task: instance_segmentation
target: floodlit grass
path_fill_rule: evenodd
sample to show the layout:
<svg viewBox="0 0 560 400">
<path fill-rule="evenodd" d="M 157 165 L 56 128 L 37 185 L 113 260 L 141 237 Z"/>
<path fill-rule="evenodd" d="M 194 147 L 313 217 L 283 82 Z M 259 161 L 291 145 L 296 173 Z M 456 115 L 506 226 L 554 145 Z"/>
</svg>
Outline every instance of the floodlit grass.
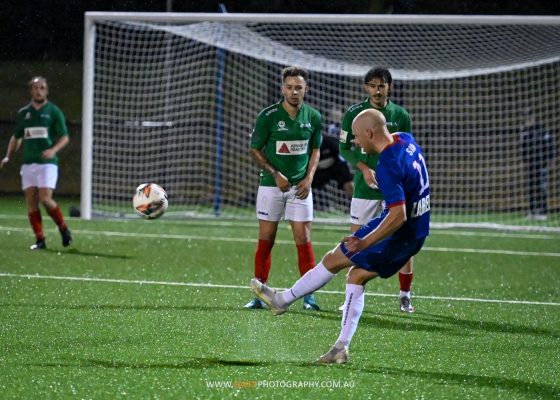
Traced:
<svg viewBox="0 0 560 400">
<path fill-rule="evenodd" d="M 153 221 L 82 220 L 68 219 L 76 243 L 64 249 L 52 222 L 44 215 L 49 250 L 31 253 L 27 247 L 34 241 L 21 202 L 3 199 L 0 220 L 0 346 L 0 393 L 2 398 L 267 398 L 450 399 L 551 399 L 560 397 L 558 378 L 560 367 L 560 235 L 508 233 L 493 231 L 434 231 L 416 260 L 414 303 L 419 311 L 409 316 L 397 311 L 398 280 L 374 280 L 368 284 L 365 311 L 351 347 L 351 362 L 343 366 L 318 366 L 312 362 L 330 347 L 337 337 L 341 318 L 337 309 L 344 299 L 343 275 L 327 285 L 316 297 L 323 311 L 317 313 L 305 312 L 298 301 L 287 314 L 276 318 L 266 311 L 248 311 L 241 307 L 252 297 L 248 288 L 257 231 L 256 223 L 164 219 Z M 297 277 L 295 252 L 289 229 L 283 224 L 274 250 L 271 285 L 287 288 Z M 314 246 L 318 258 L 347 232 L 344 226 L 315 225 Z"/>
</svg>

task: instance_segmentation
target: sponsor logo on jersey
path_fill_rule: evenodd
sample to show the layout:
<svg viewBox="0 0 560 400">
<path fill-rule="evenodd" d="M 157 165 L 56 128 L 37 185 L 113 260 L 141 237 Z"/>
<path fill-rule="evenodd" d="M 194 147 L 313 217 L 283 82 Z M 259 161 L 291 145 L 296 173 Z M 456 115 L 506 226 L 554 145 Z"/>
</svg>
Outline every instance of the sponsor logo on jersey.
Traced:
<svg viewBox="0 0 560 400">
<path fill-rule="evenodd" d="M 279 121 L 277 125 L 277 130 L 280 131 L 287 131 L 288 129 L 286 127 L 286 123 L 283 121 Z"/>
<path fill-rule="evenodd" d="M 341 129 L 340 133 L 339 140 L 341 143 L 346 143 L 348 135 L 348 132 L 344 130 Z"/>
<path fill-rule="evenodd" d="M 311 129 L 312 127 L 311 123 L 309 122 L 305 122 L 307 123 L 301 123 L 300 125 L 300 129 Z"/>
<path fill-rule="evenodd" d="M 25 116 L 25 118 L 26 120 L 31 118 L 31 116 L 30 112 L 27 112 Z"/>
<path fill-rule="evenodd" d="M 276 154 L 281 155 L 299 155 L 307 153 L 308 145 L 308 140 L 295 140 L 291 141 L 276 141 Z"/>
<path fill-rule="evenodd" d="M 25 129 L 24 134 L 24 138 L 27 139 L 47 139 L 48 137 L 48 132 L 47 128 L 43 127 L 30 127 Z"/>
</svg>

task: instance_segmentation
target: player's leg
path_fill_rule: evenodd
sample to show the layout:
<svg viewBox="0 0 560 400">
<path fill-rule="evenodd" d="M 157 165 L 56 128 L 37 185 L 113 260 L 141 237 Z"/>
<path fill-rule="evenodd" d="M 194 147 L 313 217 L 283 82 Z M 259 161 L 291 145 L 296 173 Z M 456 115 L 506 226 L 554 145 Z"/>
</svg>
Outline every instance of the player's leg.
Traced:
<svg viewBox="0 0 560 400">
<path fill-rule="evenodd" d="M 380 214 L 383 208 L 383 200 L 371 200 L 352 198 L 351 205 L 351 224 L 350 229 L 351 233 L 355 232 L 363 226 L 367 224 L 371 219 Z M 343 311 L 345 307 L 345 304 L 342 304 L 338 309 L 339 311 Z"/>
<path fill-rule="evenodd" d="M 296 199 L 294 190 L 294 195 L 290 195 L 286 203 L 286 217 L 290 222 L 293 236 L 297 251 L 298 267 L 301 277 L 315 266 L 315 258 L 311 240 L 311 236 L 313 213 L 313 192 L 310 192 L 306 199 Z M 303 309 L 313 311 L 319 311 L 321 308 L 317 305 L 313 292 L 303 297 Z"/>
<path fill-rule="evenodd" d="M 538 169 L 529 163 L 527 175 L 528 174 L 527 182 L 528 180 L 529 202 L 529 208 L 528 219 L 535 219 L 535 216 L 538 215 L 539 211 L 538 197 L 539 191 L 539 178 Z"/>
<path fill-rule="evenodd" d="M 406 263 L 413 256 L 419 252 L 424 243 L 424 239 L 404 241 L 398 241 L 388 238 L 357 253 L 352 253 L 342 243 L 340 247 L 342 253 L 347 255 L 352 263 L 361 266 L 352 268 L 347 277 L 345 308 L 342 317 L 341 329 L 339 337 L 332 348 L 317 361 L 323 363 L 345 363 L 348 359 L 348 347 L 355 332 L 364 307 L 364 286 L 370 280 L 378 276 L 386 279 L 396 274 Z M 378 227 L 383 218 L 379 217 L 372 220 L 365 226 L 356 232 L 356 236 L 362 238 L 366 236 Z"/>
<path fill-rule="evenodd" d="M 399 298 L 400 310 L 403 312 L 412 313 L 416 311 L 411 302 L 411 288 L 413 277 L 413 256 L 407 262 L 401 269 L 398 274 L 399 278 L 400 288 Z"/>
<path fill-rule="evenodd" d="M 46 248 L 46 244 L 42 226 L 42 219 L 39 207 L 38 181 L 37 172 L 38 164 L 23 164 L 20 170 L 22 190 L 25 196 L 28 218 L 36 239 L 36 243 L 30 247 L 33 250 L 38 250 Z"/>
<path fill-rule="evenodd" d="M 360 268 L 353 267 L 348 273 L 346 281 L 346 298 L 341 323 L 341 328 L 339 336 L 337 340 L 330 350 L 319 358 L 316 362 L 323 363 L 344 363 L 348 361 L 349 355 L 348 350 L 350 342 L 356 330 L 364 308 L 365 301 L 365 284 L 370 280 L 378 276 L 376 272 L 370 271 Z"/>
<path fill-rule="evenodd" d="M 548 219 L 547 193 L 548 187 L 548 172 L 546 168 L 539 168 L 538 189 L 538 211 L 537 220 L 543 221 Z"/>
<path fill-rule="evenodd" d="M 348 258 L 342 252 L 339 245 L 337 247 L 325 254 L 321 262 L 320 262 L 303 276 L 289 289 L 281 292 L 277 292 L 255 279 L 251 280 L 251 288 L 259 297 L 269 305 L 273 314 L 278 315 L 284 313 L 292 303 L 306 295 L 314 292 L 326 284 L 341 270 L 350 266 L 351 264 Z"/>
<path fill-rule="evenodd" d="M 257 218 L 259 222 L 259 229 L 257 246 L 254 258 L 254 278 L 263 283 L 267 283 L 271 267 L 271 256 L 279 222 L 283 215 L 285 206 L 285 201 L 282 197 L 282 193 L 277 187 L 265 187 L 261 186 L 258 190 L 256 205 Z M 246 308 L 255 309 L 266 308 L 265 304 L 256 297 L 243 306 Z"/>
<path fill-rule="evenodd" d="M 290 221 L 295 244 L 296 244 L 298 263 L 298 267 L 301 277 L 315 266 L 315 260 L 314 253 L 311 241 L 311 221 L 307 221 L 303 222 L 299 221 Z M 315 311 L 319 311 L 320 309 L 315 300 L 314 294 L 309 294 L 303 297 L 303 308 L 306 310 Z"/>
<path fill-rule="evenodd" d="M 53 198 L 53 192 L 56 186 L 58 175 L 58 167 L 53 164 L 44 164 L 39 167 L 38 172 L 39 200 L 58 228 L 62 238 L 62 243 L 64 247 L 70 245 L 72 241 L 71 233 L 67 226 L 60 209 L 58 205 Z"/>
<path fill-rule="evenodd" d="M 42 222 L 42 218 L 39 206 L 39 196 L 37 187 L 27 187 L 24 191 L 26 202 L 29 222 L 31 226 L 35 236 L 36 242 L 29 248 L 32 250 L 40 250 L 46 248 L 46 243 L 43 231 Z"/>
</svg>

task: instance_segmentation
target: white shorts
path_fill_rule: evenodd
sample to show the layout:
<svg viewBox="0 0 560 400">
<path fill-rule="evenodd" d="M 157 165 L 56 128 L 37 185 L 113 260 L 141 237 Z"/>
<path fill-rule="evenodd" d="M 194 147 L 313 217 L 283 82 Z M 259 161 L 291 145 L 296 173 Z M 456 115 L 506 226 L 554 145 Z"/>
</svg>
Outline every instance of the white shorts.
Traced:
<svg viewBox="0 0 560 400">
<path fill-rule="evenodd" d="M 34 163 L 30 164 L 23 164 L 20 170 L 22 189 L 24 190 L 31 187 L 46 188 L 55 189 L 58 177 L 58 166 L 54 164 L 41 164 Z"/>
<path fill-rule="evenodd" d="M 256 211 L 257 219 L 268 221 L 279 221 L 283 218 L 290 221 L 305 222 L 313 220 L 313 199 L 311 189 L 306 199 L 297 199 L 295 195 L 296 191 L 296 186 L 292 187 L 289 191 L 283 192 L 277 187 L 259 186 L 257 195 L 256 206 Z"/>
<path fill-rule="evenodd" d="M 350 223 L 357 225 L 366 225 L 369 221 L 375 217 L 380 214 L 384 207 L 384 200 L 370 200 L 364 199 L 352 198 L 351 202 L 350 217 Z"/>
</svg>

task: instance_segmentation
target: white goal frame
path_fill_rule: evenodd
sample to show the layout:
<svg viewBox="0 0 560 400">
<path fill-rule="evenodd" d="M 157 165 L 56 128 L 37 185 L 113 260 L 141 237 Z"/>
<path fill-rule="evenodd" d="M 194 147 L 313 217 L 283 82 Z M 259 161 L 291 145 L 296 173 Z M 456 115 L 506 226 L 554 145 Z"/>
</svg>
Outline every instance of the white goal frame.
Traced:
<svg viewBox="0 0 560 400">
<path fill-rule="evenodd" d="M 410 24 L 471 25 L 475 24 L 490 25 L 549 25 L 560 26 L 560 17 L 550 16 L 483 16 L 443 15 L 362 15 L 310 14 L 241 14 L 219 13 L 140 13 L 118 12 L 86 12 L 85 16 L 84 33 L 84 53 L 82 131 L 82 158 L 81 165 L 82 171 L 81 194 L 81 217 L 85 219 L 92 219 L 92 183 L 93 161 L 92 154 L 93 150 L 94 94 L 96 22 L 115 21 L 167 23 L 216 22 L 276 22 L 281 21 L 304 24 L 309 23 L 317 24 L 330 23 L 361 24 Z M 541 227 L 537 230 L 547 230 L 560 231 L 560 228 Z M 553 57 L 546 62 L 557 62 L 559 57 Z M 489 223 L 488 228 L 504 228 Z M 395 76 L 400 75 L 397 70 Z M 526 65 L 531 67 L 531 62 Z M 451 224 L 457 226 L 462 224 Z"/>
</svg>

